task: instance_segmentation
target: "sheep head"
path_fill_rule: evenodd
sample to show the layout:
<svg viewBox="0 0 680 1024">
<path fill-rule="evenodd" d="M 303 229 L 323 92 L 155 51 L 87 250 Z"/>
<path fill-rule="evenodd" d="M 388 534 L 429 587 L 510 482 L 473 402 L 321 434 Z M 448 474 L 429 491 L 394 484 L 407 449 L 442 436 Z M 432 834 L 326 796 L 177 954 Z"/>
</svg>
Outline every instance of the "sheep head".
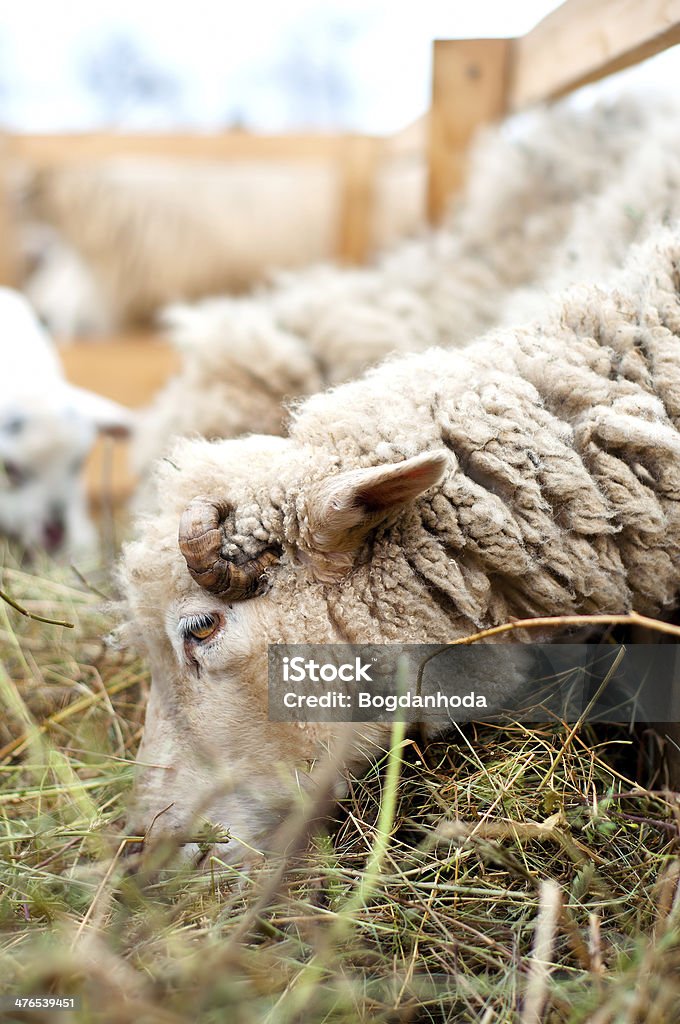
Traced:
<svg viewBox="0 0 680 1024">
<path fill-rule="evenodd" d="M 266 570 L 277 562 L 281 552 L 273 547 L 269 547 L 255 557 L 251 558 L 239 565 L 222 557 L 222 524 L 229 511 L 229 506 L 218 499 L 200 496 L 191 501 L 184 511 L 180 520 L 178 542 L 189 572 L 194 581 L 210 593 L 228 600 L 243 600 L 253 597 L 262 592 L 266 579 Z"/>
<path fill-rule="evenodd" d="M 141 536 L 127 546 L 121 575 L 129 609 L 129 633 L 144 643 L 152 668 L 152 689 L 129 825 L 131 835 L 144 836 L 148 850 L 165 837 L 176 839 L 187 858 L 197 856 L 196 832 L 203 818 L 229 829 L 229 841 L 218 841 L 219 856 L 241 860 L 249 849 L 266 849 L 303 788 L 314 792 L 317 776 L 308 768 L 349 735 L 353 745 L 342 758 L 358 765 L 366 756 L 370 735 L 383 736 L 384 724 L 362 723 L 355 742 L 352 723 L 337 731 L 333 723 L 280 722 L 268 719 L 268 645 L 299 642 L 338 643 L 369 630 L 371 639 L 380 634 L 381 622 L 372 625 L 360 602 L 383 567 L 394 570 L 394 546 L 387 537 L 373 542 L 374 533 L 402 513 L 418 517 L 408 506 L 444 476 L 450 460 L 447 452 L 430 450 L 400 461 L 356 468 L 339 468 L 336 456 L 296 445 L 290 438 L 251 437 L 212 444 L 183 441 L 159 468 L 158 512 L 141 518 Z"/>
</svg>

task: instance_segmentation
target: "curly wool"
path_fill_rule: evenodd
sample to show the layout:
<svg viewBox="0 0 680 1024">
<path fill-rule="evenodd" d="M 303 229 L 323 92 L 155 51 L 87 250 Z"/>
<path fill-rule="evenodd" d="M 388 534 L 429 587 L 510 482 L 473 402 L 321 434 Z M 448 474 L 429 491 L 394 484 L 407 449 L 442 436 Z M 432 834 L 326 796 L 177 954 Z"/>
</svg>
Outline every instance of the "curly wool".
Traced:
<svg viewBox="0 0 680 1024">
<path fill-rule="evenodd" d="M 222 443 L 182 442 L 160 472 L 161 507 L 141 525 L 141 539 L 127 548 L 123 574 L 131 615 L 141 625 L 164 605 L 169 587 L 190 591 L 193 586 L 176 547 L 177 521 L 183 506 L 198 493 L 217 494 L 234 509 L 226 524 L 223 551 L 228 557 L 251 556 L 273 542 L 285 549 L 267 598 L 281 609 L 273 640 L 442 641 L 518 616 L 578 612 L 657 612 L 676 601 L 680 584 L 680 227 L 675 225 L 632 251 L 628 265 L 608 289 L 581 286 L 564 295 L 559 310 L 520 330 L 497 330 L 464 351 L 435 349 L 389 362 L 359 380 L 307 400 L 295 414 L 289 440 L 256 438 Z M 445 447 L 452 461 L 443 482 L 377 530 L 359 552 L 352 571 L 332 584 L 316 581 L 307 566 L 315 545 L 308 505 L 315 484 L 342 470 L 391 463 Z"/>
<path fill-rule="evenodd" d="M 476 146 L 467 192 L 454 209 L 445 229 L 401 245 L 370 269 L 346 270 L 326 266 L 280 275 L 277 284 L 243 299 L 211 299 L 197 305 L 173 307 L 165 314 L 184 361 L 179 375 L 158 397 L 139 426 L 134 459 L 140 474 L 167 449 L 168 439 L 177 436 L 232 437 L 251 432 L 285 432 L 285 402 L 353 378 L 389 355 L 465 343 L 508 316 L 505 310 L 516 290 L 544 280 L 546 266 L 568 263 L 575 223 L 586 208 L 593 246 L 585 229 L 578 251 L 583 259 L 601 236 L 611 237 L 613 215 L 622 189 L 628 202 L 650 212 L 614 236 L 622 239 L 619 250 L 644 234 L 677 194 L 659 172 L 651 183 L 640 155 L 651 146 L 664 167 L 679 159 L 680 109 L 626 99 L 585 112 L 564 108 L 536 113 L 510 138 L 505 129 L 490 130 Z M 543 286 L 529 292 L 528 312 L 535 314 L 545 300 Z M 605 253 L 597 266 L 584 260 L 587 270 L 600 273 L 606 263 Z M 288 374 L 282 352 L 290 359 Z"/>
<path fill-rule="evenodd" d="M 556 318 L 510 334 L 498 333 L 460 355 L 435 351 L 385 367 L 363 381 L 306 403 L 291 434 L 299 444 L 322 446 L 331 429 L 333 450 L 341 455 L 342 467 L 398 460 L 444 444 L 455 458 L 454 468 L 441 487 L 374 540 L 369 571 L 347 581 L 339 608 L 347 638 L 366 639 L 353 625 L 356 606 L 369 602 L 382 639 L 442 639 L 524 615 L 636 610 L 654 613 L 675 601 L 680 583 L 680 362 L 678 283 L 680 252 L 677 233 L 637 255 L 637 265 L 609 296 L 593 288 L 570 295 Z M 375 413 L 378 389 L 390 398 Z M 378 583 L 390 585 L 382 595 Z"/>
</svg>

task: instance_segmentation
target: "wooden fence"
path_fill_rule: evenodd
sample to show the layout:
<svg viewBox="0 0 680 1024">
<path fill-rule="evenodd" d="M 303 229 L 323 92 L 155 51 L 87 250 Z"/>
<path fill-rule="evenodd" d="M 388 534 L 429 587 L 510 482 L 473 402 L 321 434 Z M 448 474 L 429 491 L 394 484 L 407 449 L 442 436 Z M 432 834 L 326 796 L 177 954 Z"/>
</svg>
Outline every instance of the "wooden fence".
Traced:
<svg viewBox="0 0 680 1024">
<path fill-rule="evenodd" d="M 329 163 L 338 168 L 341 192 L 336 254 L 341 262 L 362 263 L 371 250 L 370 234 L 378 173 L 385 164 L 402 156 L 422 156 L 429 166 L 428 209 L 431 221 L 438 222 L 450 197 L 463 185 L 469 143 L 480 126 L 543 101 L 551 100 L 644 59 L 680 42 L 680 0 L 568 0 L 521 38 L 442 40 L 434 42 L 431 110 L 428 115 L 391 138 L 353 134 L 291 134 L 268 137 L 238 130 L 217 134 L 167 134 L 7 135 L 0 138 L 0 282 L 15 283 L 18 273 L 6 196 L 6 169 L 14 159 L 35 168 L 124 156 L 233 162 L 281 161 Z"/>
<path fill-rule="evenodd" d="M 378 173 L 389 160 L 421 156 L 429 167 L 428 210 L 432 223 L 439 221 L 450 198 L 463 184 L 469 143 L 480 126 L 543 101 L 548 101 L 633 64 L 680 42 L 680 0 L 568 0 L 523 37 L 512 39 L 445 40 L 434 43 L 431 110 L 428 115 L 391 138 L 354 135 L 307 135 L 259 136 L 240 131 L 214 135 L 152 135 L 10 136 L 0 140 L 0 281 L 11 282 L 17 277 L 11 242 L 11 219 L 3 199 L 4 155 L 39 167 L 123 155 L 200 160 L 332 162 L 340 168 L 342 196 L 337 238 L 337 257 L 344 262 L 362 263 L 370 250 L 370 229 Z M 92 346 L 85 341 L 63 349 L 66 372 L 73 381 L 133 406 L 144 405 L 177 365 L 175 353 L 159 339 L 128 337 Z M 120 452 L 116 453 L 112 483 L 113 499 L 123 498 L 133 485 Z M 96 497 L 102 494 L 102 451 L 96 452 L 90 469 L 91 491 Z"/>
<path fill-rule="evenodd" d="M 525 35 L 514 39 L 445 40 L 434 43 L 432 100 L 430 114 L 428 210 L 435 223 L 441 216 L 451 195 L 460 188 L 464 180 L 467 150 L 474 135 L 482 125 L 544 101 L 550 101 L 680 43 L 680 0 L 567 0 Z"/>
<path fill-rule="evenodd" d="M 161 134 L 147 135 L 103 133 L 62 135 L 6 135 L 0 138 L 0 284 L 18 285 L 20 263 L 7 187 L 11 166 L 24 166 L 37 170 L 122 157 L 222 162 L 226 165 L 284 162 L 308 166 L 315 163 L 337 168 L 340 191 L 339 212 L 336 237 L 336 257 L 342 264 L 364 263 L 371 249 L 376 183 L 381 171 L 402 161 L 425 160 L 427 134 L 425 117 L 393 136 L 384 137 L 349 134 L 293 134 L 269 137 L 236 130 L 219 134 Z M 178 357 L 168 343 L 151 332 L 136 332 L 106 340 L 83 340 L 64 345 L 60 351 L 69 380 L 134 408 L 146 405 L 178 365 Z M 101 442 L 95 448 L 88 470 L 90 494 L 95 501 L 120 502 L 128 496 L 134 484 L 127 467 L 125 442 Z"/>
</svg>

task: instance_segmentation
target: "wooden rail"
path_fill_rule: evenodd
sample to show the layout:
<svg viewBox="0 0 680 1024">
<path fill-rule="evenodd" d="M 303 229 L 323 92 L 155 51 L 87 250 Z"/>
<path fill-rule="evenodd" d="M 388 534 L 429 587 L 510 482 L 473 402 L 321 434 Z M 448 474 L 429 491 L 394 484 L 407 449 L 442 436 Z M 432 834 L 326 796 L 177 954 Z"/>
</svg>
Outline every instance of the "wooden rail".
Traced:
<svg viewBox="0 0 680 1024">
<path fill-rule="evenodd" d="M 3 200 L 8 191 L 9 185 L 6 175 L 6 165 L 2 159 L 2 140 L 0 140 L 0 284 L 13 285 L 17 283 L 17 269 L 16 246 L 14 226 L 9 203 Z"/>
<path fill-rule="evenodd" d="M 434 46 L 432 104 L 430 119 L 428 211 L 432 222 L 441 219 L 451 195 L 463 185 L 469 141 L 482 125 L 540 102 L 552 100 L 680 43 L 680 0 L 568 0 L 522 37 L 504 40 L 492 39 L 437 41 Z"/>
<path fill-rule="evenodd" d="M 275 160 L 312 161 L 340 159 L 346 146 L 354 139 L 366 137 L 346 134 L 305 134 L 263 135 L 237 130 L 217 134 L 195 133 L 161 133 L 145 134 L 109 132 L 80 134 L 38 135 L 13 135 L 8 138 L 14 156 L 32 165 L 49 166 L 103 160 L 120 157 L 137 157 L 205 161 L 242 161 Z"/>
<path fill-rule="evenodd" d="M 94 391 L 133 409 L 146 405 L 171 374 L 179 369 L 180 357 L 172 345 L 160 336 L 150 332 L 139 332 L 118 336 L 114 342 L 84 339 L 80 341 L 67 343 L 60 347 L 60 355 L 67 378 L 74 384 Z"/>
<path fill-rule="evenodd" d="M 539 101 L 553 99 L 639 62 L 680 42 L 680 0 L 568 0 L 544 19 L 531 32 L 513 42 L 512 76 L 509 83 L 508 108 L 513 112 Z"/>
</svg>

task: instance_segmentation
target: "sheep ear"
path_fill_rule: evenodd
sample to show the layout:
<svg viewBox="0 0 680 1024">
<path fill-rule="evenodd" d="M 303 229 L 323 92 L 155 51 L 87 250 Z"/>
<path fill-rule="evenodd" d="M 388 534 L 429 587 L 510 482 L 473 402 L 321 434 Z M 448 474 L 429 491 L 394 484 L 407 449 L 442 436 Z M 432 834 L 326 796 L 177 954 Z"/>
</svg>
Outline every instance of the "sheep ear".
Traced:
<svg viewBox="0 0 680 1024">
<path fill-rule="evenodd" d="M 65 401 L 67 406 L 77 411 L 79 415 L 93 424 L 98 433 L 118 438 L 123 438 L 129 436 L 135 423 L 135 417 L 132 411 L 114 401 L 95 393 L 70 384 L 65 384 Z"/>
<path fill-rule="evenodd" d="M 450 457 L 444 449 L 425 453 L 399 463 L 345 472 L 324 482 L 312 497 L 309 506 L 309 512 L 313 543 L 316 550 L 325 553 L 341 553 L 353 551 L 363 542 L 368 533 L 393 513 L 411 502 L 443 478 Z"/>
</svg>

